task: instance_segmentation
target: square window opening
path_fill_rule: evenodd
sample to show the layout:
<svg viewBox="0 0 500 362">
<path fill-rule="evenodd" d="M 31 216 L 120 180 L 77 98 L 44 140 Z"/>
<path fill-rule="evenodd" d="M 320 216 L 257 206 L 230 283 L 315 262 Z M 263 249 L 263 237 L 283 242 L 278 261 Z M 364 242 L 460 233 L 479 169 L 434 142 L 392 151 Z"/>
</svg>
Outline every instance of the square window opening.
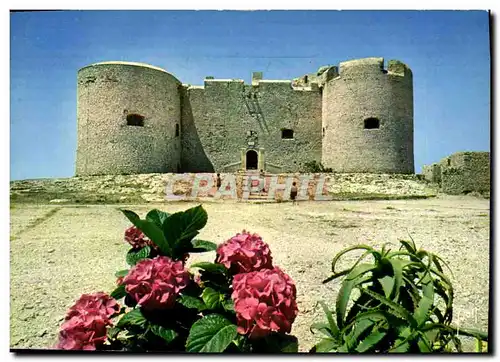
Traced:
<svg viewBox="0 0 500 362">
<path fill-rule="evenodd" d="M 380 127 L 380 123 L 379 119 L 372 117 L 371 117 L 364 120 L 364 129 L 379 129 Z"/>
<path fill-rule="evenodd" d="M 127 125 L 132 126 L 138 126 L 143 127 L 144 125 L 144 119 L 145 117 L 138 114 L 128 114 L 126 118 L 127 122 Z"/>
<path fill-rule="evenodd" d="M 294 137 L 294 131 L 291 129 L 283 129 L 282 131 L 281 138 L 284 139 L 293 139 Z"/>
</svg>

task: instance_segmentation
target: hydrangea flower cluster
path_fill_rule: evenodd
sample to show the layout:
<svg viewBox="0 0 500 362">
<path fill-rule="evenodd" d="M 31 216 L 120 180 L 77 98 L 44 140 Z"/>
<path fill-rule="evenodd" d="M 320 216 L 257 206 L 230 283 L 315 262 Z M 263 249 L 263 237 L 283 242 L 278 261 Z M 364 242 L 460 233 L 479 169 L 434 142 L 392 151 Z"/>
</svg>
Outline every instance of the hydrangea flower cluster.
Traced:
<svg viewBox="0 0 500 362">
<path fill-rule="evenodd" d="M 291 278 L 277 267 L 271 269 L 267 269 L 246 273 L 238 274 L 234 276 L 232 285 L 233 289 L 232 298 L 234 303 L 238 324 L 238 332 L 241 334 L 249 334 L 249 338 L 253 339 L 263 337 L 273 332 L 288 333 L 291 331 L 291 327 L 298 313 L 296 301 L 296 288 L 294 283 Z"/>
<path fill-rule="evenodd" d="M 134 249 L 138 249 L 142 248 L 146 246 L 149 246 L 156 249 L 158 247 L 150 240 L 149 240 L 141 230 L 134 226 L 133 226 L 125 230 L 125 241 L 129 243 Z"/>
<path fill-rule="evenodd" d="M 275 333 L 290 333 L 292 324 L 298 313 L 295 284 L 287 274 L 274 266 L 269 245 L 257 234 L 253 234 L 244 230 L 217 247 L 215 263 L 223 264 L 227 270 L 218 265 L 207 263 L 191 266 L 200 268 L 199 272 L 191 274 L 185 266 L 190 253 L 202 250 L 215 250 L 216 244 L 209 242 L 199 248 L 189 248 L 188 244 L 165 250 L 159 248 L 137 227 L 133 226 L 125 230 L 125 241 L 133 247 L 125 259 L 132 268 L 117 272 L 116 286 L 110 297 L 107 293 L 83 294 L 68 311 L 59 333 L 59 340 L 55 348 L 69 350 L 133 350 L 137 347 L 144 348 L 143 341 L 147 340 L 147 350 L 178 349 L 195 352 L 199 325 L 195 322 L 223 313 L 246 339 L 257 339 Z M 150 342 L 148 331 L 163 325 L 162 318 L 168 318 L 174 331 L 172 340 L 153 338 Z M 243 352 L 252 350 L 252 344 L 245 344 L 230 347 L 238 348 Z M 124 309 L 114 299 L 123 299 Z M 210 303 L 211 298 L 216 295 L 218 303 Z M 228 302 L 229 296 L 234 303 L 234 310 Z M 143 323 L 143 318 L 149 319 L 149 323 Z M 213 352 L 221 347 L 212 346 Z M 181 293 L 186 295 L 177 301 Z M 115 326 L 112 319 L 119 320 Z M 169 312 L 164 309 L 175 308 Z M 184 312 L 190 317 L 185 319 Z"/>
<path fill-rule="evenodd" d="M 108 295 L 102 292 L 91 294 L 83 294 L 77 302 L 70 308 L 62 325 L 59 336 L 59 342 L 55 348 L 69 350 L 94 350 L 106 341 L 106 327 L 112 324 L 110 319 L 119 311 L 120 307 L 116 301 Z"/>
<path fill-rule="evenodd" d="M 169 257 L 159 256 L 152 259 L 143 259 L 135 265 L 123 279 L 121 283 L 125 286 L 126 292 L 130 295 L 144 308 L 149 310 L 171 308 L 175 302 L 176 298 L 179 294 L 189 283 L 189 273 L 185 270 L 183 261 L 174 262 Z"/>
<path fill-rule="evenodd" d="M 251 234 L 243 230 L 243 232 L 236 235 L 218 247 L 216 252 L 217 254 L 216 262 L 222 264 L 229 269 L 235 274 L 240 273 L 244 273 L 272 268 L 272 256 L 268 244 L 264 243 L 261 237 L 257 234 Z"/>
</svg>

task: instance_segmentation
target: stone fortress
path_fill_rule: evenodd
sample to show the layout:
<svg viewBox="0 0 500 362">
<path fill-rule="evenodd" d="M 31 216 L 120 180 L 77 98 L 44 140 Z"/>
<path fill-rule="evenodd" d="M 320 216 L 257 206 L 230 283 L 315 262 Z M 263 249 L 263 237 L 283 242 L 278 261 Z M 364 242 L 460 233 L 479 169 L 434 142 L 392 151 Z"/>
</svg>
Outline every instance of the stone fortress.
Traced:
<svg viewBox="0 0 500 362">
<path fill-rule="evenodd" d="M 431 165 L 424 166 L 422 172 L 423 178 L 429 182 L 438 185 L 441 192 L 448 194 L 466 194 L 474 192 L 489 196 L 491 182 L 490 177 L 490 152 L 457 152 Z"/>
<path fill-rule="evenodd" d="M 273 173 L 287 173 L 301 171 L 306 163 L 314 161 L 339 173 L 385 173 L 414 174 L 413 125 L 413 82 L 411 69 L 400 61 L 390 60 L 385 68 L 383 58 L 366 58 L 343 62 L 336 66 L 321 67 L 317 72 L 291 80 L 265 80 L 260 72 L 253 73 L 251 84 L 245 84 L 243 80 L 205 78 L 203 86 L 195 86 L 181 83 L 175 76 L 162 69 L 145 64 L 124 62 L 103 62 L 84 67 L 78 71 L 77 108 L 78 133 L 76 167 L 76 176 L 154 173 L 233 172 L 252 169 Z"/>
</svg>

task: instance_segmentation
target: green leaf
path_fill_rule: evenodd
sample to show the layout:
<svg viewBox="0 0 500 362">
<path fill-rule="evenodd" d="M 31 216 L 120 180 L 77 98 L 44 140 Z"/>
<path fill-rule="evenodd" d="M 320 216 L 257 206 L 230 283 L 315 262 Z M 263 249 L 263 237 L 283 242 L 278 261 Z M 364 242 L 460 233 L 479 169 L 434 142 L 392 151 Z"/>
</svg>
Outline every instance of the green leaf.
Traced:
<svg viewBox="0 0 500 362">
<path fill-rule="evenodd" d="M 118 300 L 126 296 L 126 294 L 125 285 L 121 284 L 123 285 L 120 285 L 109 295 L 113 298 L 117 300 Z"/>
<path fill-rule="evenodd" d="M 204 240 L 196 239 L 195 239 L 191 241 L 192 247 L 191 252 L 199 252 L 210 251 L 214 251 L 217 249 L 218 245 L 212 242 Z"/>
<path fill-rule="evenodd" d="M 168 243 L 163 232 L 161 228 L 157 226 L 154 222 L 146 220 L 141 220 L 138 227 L 154 244 L 158 246 L 162 253 L 170 257 L 172 256 L 172 249 Z"/>
<path fill-rule="evenodd" d="M 393 277 L 389 276 L 384 276 L 386 277 L 380 278 L 378 279 L 384 291 L 385 295 L 385 296 L 389 298 L 392 292 L 393 288 L 395 284 L 395 280 Z"/>
<path fill-rule="evenodd" d="M 148 258 L 150 254 L 151 249 L 149 246 L 145 246 L 138 251 L 136 251 L 132 249 L 127 253 L 126 257 L 126 261 L 129 265 L 133 266 L 135 265 L 141 260 Z"/>
<path fill-rule="evenodd" d="M 350 333 L 345 338 L 348 349 L 349 350 L 350 350 L 355 347 L 359 343 L 358 339 L 366 330 L 374 325 L 374 322 L 371 320 L 366 318 L 364 319 L 359 320 L 359 322 L 354 325 L 354 327 Z"/>
<path fill-rule="evenodd" d="M 336 254 L 333 260 L 332 261 L 332 271 L 335 275 L 336 274 L 335 269 L 336 264 L 342 255 L 343 255 L 351 251 L 356 250 L 362 249 L 363 250 L 368 250 L 362 256 L 358 258 L 357 262 L 354 264 L 356 265 L 367 255 L 371 253 L 375 252 L 373 248 L 369 246 L 365 245 L 354 245 L 354 246 L 347 248 Z"/>
<path fill-rule="evenodd" d="M 178 302 L 187 308 L 193 309 L 197 309 L 198 311 L 202 311 L 206 309 L 207 309 L 207 305 L 201 300 L 198 298 L 191 296 L 186 295 L 182 295 L 181 297 L 177 299 Z"/>
<path fill-rule="evenodd" d="M 146 216 L 146 220 L 154 222 L 158 227 L 162 228 L 164 221 L 171 215 L 168 213 L 164 212 L 157 209 L 152 209 L 154 210 L 149 211 L 147 215 Z"/>
<path fill-rule="evenodd" d="M 391 349 L 388 351 L 391 353 L 402 353 L 407 352 L 410 347 L 410 345 L 408 341 L 412 338 L 413 335 L 412 330 L 410 327 L 406 327 L 400 331 L 399 335 Z"/>
<path fill-rule="evenodd" d="M 403 245 L 410 254 L 415 254 L 416 252 L 415 244 L 411 245 L 408 241 L 400 240 L 400 243 L 403 244 Z"/>
<path fill-rule="evenodd" d="M 372 350 L 372 348 L 376 346 L 377 342 L 378 343 L 385 337 L 386 333 L 385 331 L 374 331 L 360 343 L 356 349 L 357 352 L 362 353 Z"/>
<path fill-rule="evenodd" d="M 339 328 L 342 328 L 344 324 L 344 319 L 346 311 L 347 305 L 351 295 L 352 289 L 356 286 L 357 282 L 356 278 L 360 277 L 360 276 L 377 268 L 377 266 L 372 264 L 361 264 L 353 269 L 346 278 L 343 282 L 337 297 L 336 304 L 336 314 L 337 324 Z"/>
<path fill-rule="evenodd" d="M 438 268 L 439 272 L 444 273 L 442 268 L 439 262 L 440 261 L 445 265 L 450 272 L 450 273 L 453 277 L 453 272 L 452 270 L 446 262 L 440 257 L 438 255 L 432 254 L 432 259 L 437 268 Z"/>
<path fill-rule="evenodd" d="M 405 353 L 409 351 L 410 345 L 408 342 L 405 342 L 398 344 L 396 347 L 389 350 L 390 353 Z"/>
<path fill-rule="evenodd" d="M 121 329 L 116 327 L 110 327 L 109 329 L 108 327 L 107 334 L 108 338 L 113 339 L 115 339 L 118 335 L 120 333 Z"/>
<path fill-rule="evenodd" d="M 214 309 L 218 308 L 221 304 L 221 294 L 217 291 L 212 288 L 208 287 L 203 290 L 202 294 L 202 298 L 204 302 L 209 309 Z"/>
<path fill-rule="evenodd" d="M 325 338 L 315 345 L 315 351 L 318 353 L 323 353 L 334 352 L 335 348 L 337 348 L 338 344 L 336 340 L 328 338 Z"/>
<path fill-rule="evenodd" d="M 234 302 L 230 299 L 225 299 L 222 301 L 222 305 L 225 310 L 230 312 L 234 312 L 235 311 L 234 306 Z"/>
<path fill-rule="evenodd" d="M 124 270 L 117 271 L 115 274 L 115 275 L 117 278 L 121 277 L 125 277 L 127 275 L 129 271 L 128 269 L 124 269 Z"/>
<path fill-rule="evenodd" d="M 398 320 L 394 318 L 390 318 L 393 316 L 389 312 L 376 309 L 372 309 L 367 311 L 356 314 L 355 319 L 347 324 L 340 330 L 339 334 L 343 336 L 353 326 L 363 320 L 367 319 L 374 322 L 378 322 L 383 321 L 387 324 L 395 324 Z"/>
<path fill-rule="evenodd" d="M 359 314 L 360 313 L 367 310 L 371 307 L 375 306 L 374 299 L 372 298 L 367 294 L 362 292 L 358 298 L 354 301 L 354 303 L 349 310 L 345 319 L 347 321 L 351 321 L 355 319 Z"/>
<path fill-rule="evenodd" d="M 213 273 L 219 273 L 226 274 L 228 270 L 224 265 L 216 263 L 204 262 L 198 262 L 200 263 L 195 263 L 191 265 L 191 268 L 199 268 L 207 271 Z"/>
<path fill-rule="evenodd" d="M 185 223 L 187 231 L 199 230 L 203 228 L 206 224 L 208 219 L 208 215 L 201 204 L 197 206 L 184 211 L 183 219 Z"/>
<path fill-rule="evenodd" d="M 199 320 L 192 325 L 186 344 L 186 351 L 189 352 L 216 353 L 222 353 L 237 336 L 237 326 L 233 324 L 228 320 L 222 316 L 217 314 L 210 314 Z"/>
<path fill-rule="evenodd" d="M 325 284 L 335 279 L 344 275 L 348 274 L 352 269 L 347 269 L 343 271 L 338 273 L 334 274 L 321 282 L 324 284 Z"/>
<path fill-rule="evenodd" d="M 120 210 L 129 220 L 134 226 L 139 227 L 137 224 L 140 223 L 141 220 L 139 216 L 134 212 L 133 211 L 120 209 Z"/>
<path fill-rule="evenodd" d="M 432 301 L 434 301 L 434 286 L 433 281 L 429 276 L 429 281 L 422 286 L 422 289 L 423 295 Z"/>
<path fill-rule="evenodd" d="M 172 249 L 168 243 L 163 233 L 162 229 L 155 224 L 155 222 L 148 220 L 141 220 L 138 215 L 133 212 L 129 210 L 121 210 L 124 215 L 132 222 L 132 224 L 142 231 L 154 244 L 158 246 L 162 253 L 168 256 L 172 256 Z"/>
<path fill-rule="evenodd" d="M 435 343 L 436 341 L 437 335 L 438 337 L 439 330 L 430 330 L 425 332 L 426 336 L 426 337 L 431 343 Z"/>
<path fill-rule="evenodd" d="M 420 300 L 418 304 L 417 308 L 414 313 L 413 316 L 418 324 L 419 325 L 420 325 L 426 322 L 429 314 L 430 309 L 433 304 L 433 300 L 430 299 L 425 296 L 423 296 Z"/>
<path fill-rule="evenodd" d="M 266 347 L 265 353 L 298 353 L 298 339 L 294 336 L 288 335 L 280 333 L 274 333 L 265 337 Z"/>
<path fill-rule="evenodd" d="M 420 334 L 419 332 L 420 337 L 417 342 L 420 352 L 428 353 L 432 352 L 432 347 L 426 337 L 425 334 L 420 332 Z"/>
<path fill-rule="evenodd" d="M 128 325 L 135 326 L 145 326 L 147 322 L 146 318 L 143 315 L 140 309 L 137 308 L 123 315 L 121 319 L 118 322 L 116 326 L 117 328 L 121 328 Z"/>
<path fill-rule="evenodd" d="M 332 337 L 338 338 L 339 334 L 339 329 L 337 325 L 334 320 L 332 312 L 330 311 L 328 307 L 324 302 L 320 301 L 319 303 L 321 306 L 327 318 L 329 326 L 330 331 L 332 335 Z"/>
<path fill-rule="evenodd" d="M 162 338 L 168 343 L 169 343 L 175 339 L 178 335 L 178 334 L 175 330 L 169 329 L 166 328 L 158 325 L 151 325 L 150 330 L 156 335 Z"/>
<path fill-rule="evenodd" d="M 314 335 L 314 330 L 318 331 L 323 334 L 330 338 L 336 338 L 332 333 L 330 330 L 330 328 L 329 324 L 325 323 L 314 323 L 310 326 L 310 330 Z"/>
<path fill-rule="evenodd" d="M 372 297 L 376 299 L 380 302 L 386 305 L 392 309 L 393 313 L 407 320 L 411 325 L 416 327 L 417 323 L 413 317 L 406 309 L 402 307 L 398 304 L 384 297 L 383 296 L 368 289 L 363 289 L 364 292 L 368 294 Z"/>
<path fill-rule="evenodd" d="M 461 328 L 454 326 L 449 326 L 460 335 L 472 337 L 488 342 L 488 334 L 489 333 L 478 330 L 469 328 Z"/>
<path fill-rule="evenodd" d="M 394 276 L 394 282 L 393 293 L 390 295 L 396 300 L 399 295 L 400 289 L 403 284 L 403 270 L 405 266 L 409 264 L 409 261 L 404 260 L 400 259 L 391 258 L 389 260 L 391 264 L 393 270 Z"/>
<path fill-rule="evenodd" d="M 202 229 L 205 226 L 208 219 L 208 215 L 201 205 L 198 206 L 185 211 L 172 214 L 166 219 L 163 225 L 163 230 L 165 237 L 172 249 L 183 249 L 185 244 L 189 242 L 198 234 L 198 230 Z"/>
</svg>

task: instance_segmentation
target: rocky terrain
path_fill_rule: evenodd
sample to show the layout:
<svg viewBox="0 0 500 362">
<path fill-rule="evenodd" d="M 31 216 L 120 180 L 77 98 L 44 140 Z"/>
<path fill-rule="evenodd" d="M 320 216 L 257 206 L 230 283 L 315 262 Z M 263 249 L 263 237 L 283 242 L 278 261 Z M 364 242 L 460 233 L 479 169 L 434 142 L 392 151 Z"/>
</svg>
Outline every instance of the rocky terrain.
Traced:
<svg viewBox="0 0 500 362">
<path fill-rule="evenodd" d="M 78 177 L 58 179 L 47 179 L 12 181 L 10 187 L 11 201 L 16 203 L 65 204 L 114 204 L 118 203 L 137 204 L 165 201 L 165 188 L 175 174 L 143 174 L 141 175 L 121 175 Z M 432 197 L 437 194 L 436 188 L 418 179 L 415 175 L 361 174 L 325 174 L 326 191 L 336 200 L 371 199 L 399 199 Z M 177 195 L 191 195 L 191 184 L 187 182 L 176 182 L 173 188 L 173 193 Z M 236 174 L 236 182 L 238 190 L 238 197 L 241 197 L 241 186 L 244 174 Z M 283 184 L 289 175 L 279 175 L 278 182 Z M 197 198 L 203 202 L 214 201 L 212 197 L 204 197 Z M 316 182 L 310 184 L 310 195 L 314 194 Z M 263 197 L 253 197 L 253 199 L 262 200 L 266 199 L 264 194 Z M 187 174 L 188 178 L 194 179 L 194 174 Z M 280 194 L 275 198 L 280 199 Z M 320 176 L 316 174 L 316 179 Z"/>
</svg>

